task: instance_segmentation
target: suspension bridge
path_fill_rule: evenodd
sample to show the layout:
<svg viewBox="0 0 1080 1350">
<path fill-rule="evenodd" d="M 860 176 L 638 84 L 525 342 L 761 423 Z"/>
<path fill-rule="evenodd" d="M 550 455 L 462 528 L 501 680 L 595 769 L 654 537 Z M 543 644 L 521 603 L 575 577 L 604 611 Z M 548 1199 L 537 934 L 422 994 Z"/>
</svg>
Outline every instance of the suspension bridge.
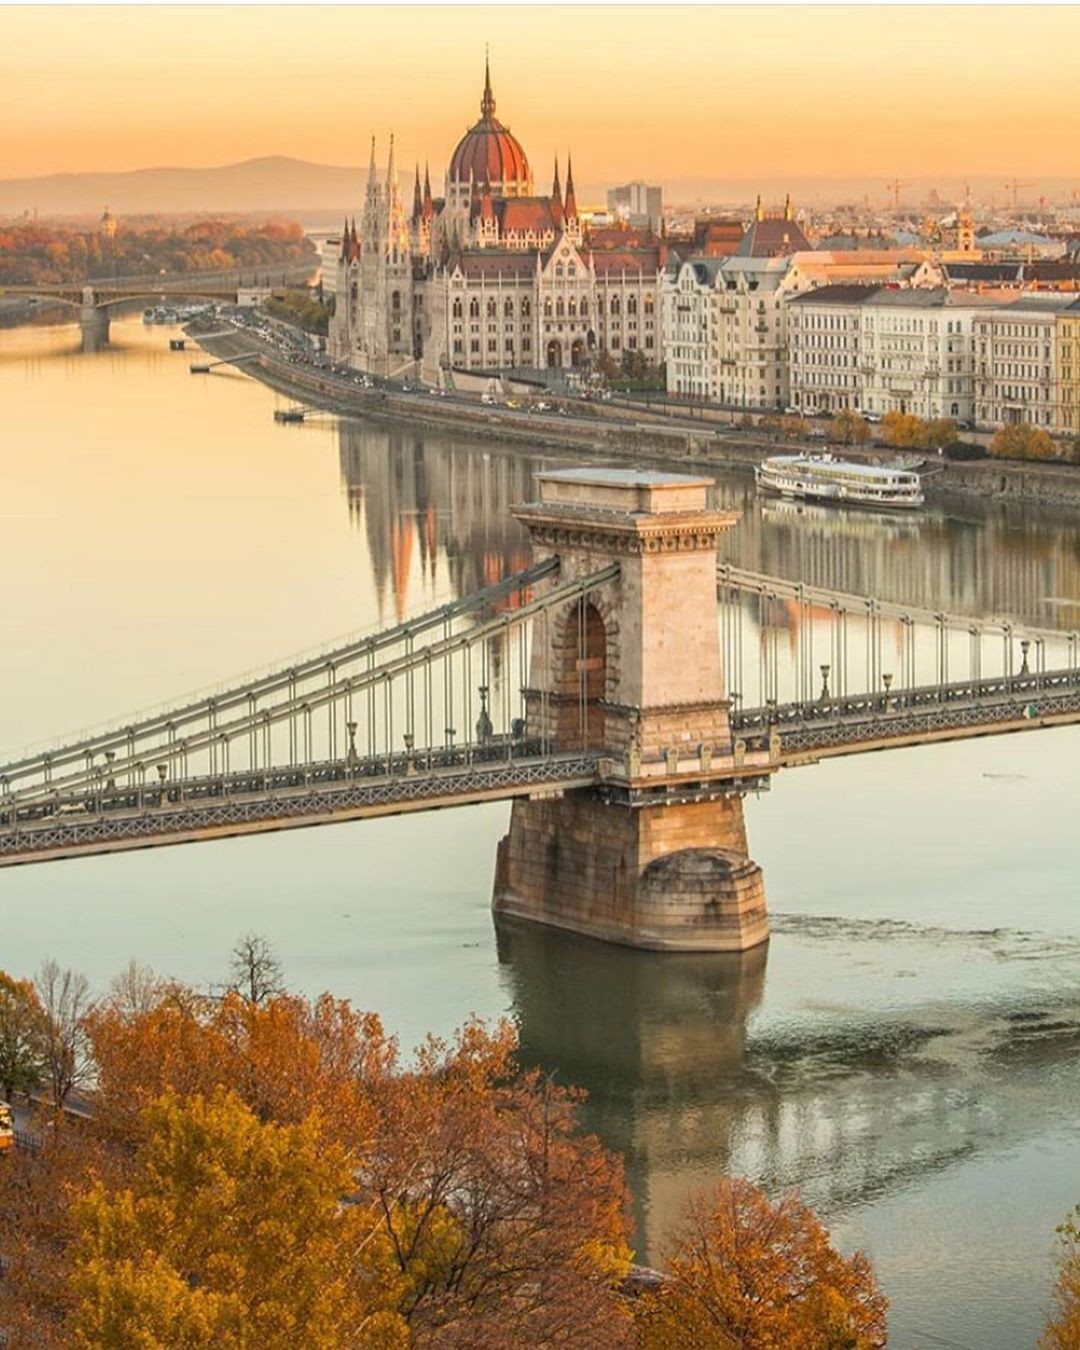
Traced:
<svg viewBox="0 0 1080 1350">
<path fill-rule="evenodd" d="M 494 903 L 504 912 L 639 946 L 743 949 L 763 940 L 768 931 L 761 872 L 748 856 L 742 803 L 746 794 L 764 790 L 777 770 L 841 755 L 1080 722 L 1080 634 L 891 604 L 720 564 L 719 542 L 738 517 L 709 506 L 710 480 L 631 470 L 563 470 L 540 475 L 539 499 L 516 510 L 533 541 L 534 565 L 468 596 L 209 694 L 20 756 L 0 767 L 0 867 L 498 800 L 512 800 L 511 823 L 496 864 Z"/>
</svg>

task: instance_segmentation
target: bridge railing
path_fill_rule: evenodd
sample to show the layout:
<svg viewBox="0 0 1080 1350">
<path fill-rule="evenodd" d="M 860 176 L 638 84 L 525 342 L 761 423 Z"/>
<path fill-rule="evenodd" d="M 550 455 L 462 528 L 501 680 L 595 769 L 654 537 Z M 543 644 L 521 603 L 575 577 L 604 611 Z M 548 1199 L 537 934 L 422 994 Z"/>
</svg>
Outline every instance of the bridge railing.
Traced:
<svg viewBox="0 0 1080 1350">
<path fill-rule="evenodd" d="M 722 564 L 718 572 L 723 657 L 731 699 L 736 708 L 764 707 L 767 703 L 806 705 L 818 700 L 939 687 L 952 683 L 1059 670 L 1076 670 L 1080 664 L 1080 633 L 1022 624 L 1006 617 L 959 615 L 815 587 Z"/>
<path fill-rule="evenodd" d="M 555 577 L 557 565 L 550 561 L 471 596 L 345 648 L 190 705 L 80 744 L 66 746 L 0 770 L 0 816 L 10 829 L 30 821 L 105 809 L 104 803 L 159 805 L 173 794 L 220 784 L 222 791 L 243 791 L 253 778 L 303 783 L 320 766 L 391 766 L 386 772 L 453 754 L 462 743 L 485 747 L 483 759 L 537 753 L 529 738 L 528 686 L 534 621 L 543 625 L 549 610 L 583 596 L 619 575 L 617 563 L 588 576 L 554 583 L 537 598 L 531 589 L 538 580 Z"/>
</svg>

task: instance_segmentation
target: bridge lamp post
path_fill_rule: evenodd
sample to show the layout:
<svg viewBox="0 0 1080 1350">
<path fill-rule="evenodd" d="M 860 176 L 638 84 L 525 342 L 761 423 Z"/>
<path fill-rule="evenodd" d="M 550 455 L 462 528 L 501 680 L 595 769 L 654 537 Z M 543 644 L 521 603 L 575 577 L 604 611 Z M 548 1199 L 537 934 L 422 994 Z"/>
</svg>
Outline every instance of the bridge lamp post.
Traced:
<svg viewBox="0 0 1080 1350">
<path fill-rule="evenodd" d="M 890 673 L 883 673 L 882 678 L 885 693 L 884 702 L 884 712 L 891 712 L 893 705 L 891 694 L 891 689 L 893 681 L 893 675 Z"/>
<path fill-rule="evenodd" d="M 1031 644 L 1029 639 L 1020 639 L 1021 665 L 1018 675 L 1023 676 L 1030 674 L 1028 657 Z"/>
<path fill-rule="evenodd" d="M 824 662 L 820 667 L 822 679 L 822 689 L 819 697 L 819 701 L 827 703 L 830 698 L 830 693 L 828 684 L 831 666 Z"/>
<path fill-rule="evenodd" d="M 349 740 L 349 744 L 347 754 L 347 761 L 350 771 L 354 771 L 357 763 L 358 757 L 356 747 L 356 735 L 358 724 L 355 720 L 346 721 L 346 728 Z"/>
</svg>

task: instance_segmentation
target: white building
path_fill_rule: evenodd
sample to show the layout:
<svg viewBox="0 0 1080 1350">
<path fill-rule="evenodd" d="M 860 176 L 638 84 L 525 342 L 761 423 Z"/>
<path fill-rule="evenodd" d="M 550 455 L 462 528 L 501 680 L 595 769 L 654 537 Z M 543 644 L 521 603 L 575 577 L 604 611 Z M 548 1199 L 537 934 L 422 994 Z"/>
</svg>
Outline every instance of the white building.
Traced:
<svg viewBox="0 0 1080 1350">
<path fill-rule="evenodd" d="M 449 160 L 442 199 L 432 196 L 429 175 L 416 172 L 411 216 L 402 199 L 391 152 L 385 178 L 381 180 L 372 155 L 361 225 L 346 228 L 337 267 L 337 302 L 328 344 L 334 358 L 382 375 L 417 375 L 428 383 L 442 383 L 455 371 L 477 373 L 554 370 L 586 367 L 606 354 L 618 364 L 626 352 L 640 351 L 650 365 L 660 359 L 659 294 L 664 247 L 660 239 L 626 229 L 586 231 L 577 208 L 572 170 L 568 160 L 565 193 L 556 167 L 550 196 L 535 193 L 531 166 L 520 143 L 496 117 L 490 76 L 486 74 L 480 118 L 459 141 Z"/>
<path fill-rule="evenodd" d="M 1075 296 L 1067 294 L 1041 293 L 1026 295 L 977 315 L 973 323 L 975 372 L 975 419 L 978 425 L 990 428 L 1006 424 L 1029 423 L 1049 431 L 1060 425 L 1059 390 L 1058 315 L 1075 301 Z"/>
<path fill-rule="evenodd" d="M 825 285 L 792 297 L 788 302 L 787 329 L 791 405 L 804 414 L 833 413 L 847 409 L 859 410 L 861 405 L 862 305 L 880 288 L 872 285 Z"/>
<path fill-rule="evenodd" d="M 975 366 L 973 328 L 976 316 L 997 302 L 994 298 L 940 288 L 899 290 L 881 289 L 860 305 L 861 316 L 859 409 L 865 413 L 905 412 L 927 420 L 952 419 L 965 424 L 975 418 Z"/>
</svg>

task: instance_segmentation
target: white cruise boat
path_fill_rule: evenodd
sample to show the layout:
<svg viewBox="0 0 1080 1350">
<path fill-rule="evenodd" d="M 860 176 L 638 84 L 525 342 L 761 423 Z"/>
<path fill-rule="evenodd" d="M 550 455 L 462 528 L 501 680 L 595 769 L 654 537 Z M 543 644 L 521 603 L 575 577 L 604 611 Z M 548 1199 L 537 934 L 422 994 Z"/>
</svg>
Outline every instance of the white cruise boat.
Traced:
<svg viewBox="0 0 1080 1350">
<path fill-rule="evenodd" d="M 907 469 L 845 461 L 827 453 L 819 454 L 769 456 L 756 470 L 756 480 L 759 487 L 787 498 L 827 502 L 838 505 L 884 508 L 919 508 L 925 501 L 919 475 Z"/>
</svg>

